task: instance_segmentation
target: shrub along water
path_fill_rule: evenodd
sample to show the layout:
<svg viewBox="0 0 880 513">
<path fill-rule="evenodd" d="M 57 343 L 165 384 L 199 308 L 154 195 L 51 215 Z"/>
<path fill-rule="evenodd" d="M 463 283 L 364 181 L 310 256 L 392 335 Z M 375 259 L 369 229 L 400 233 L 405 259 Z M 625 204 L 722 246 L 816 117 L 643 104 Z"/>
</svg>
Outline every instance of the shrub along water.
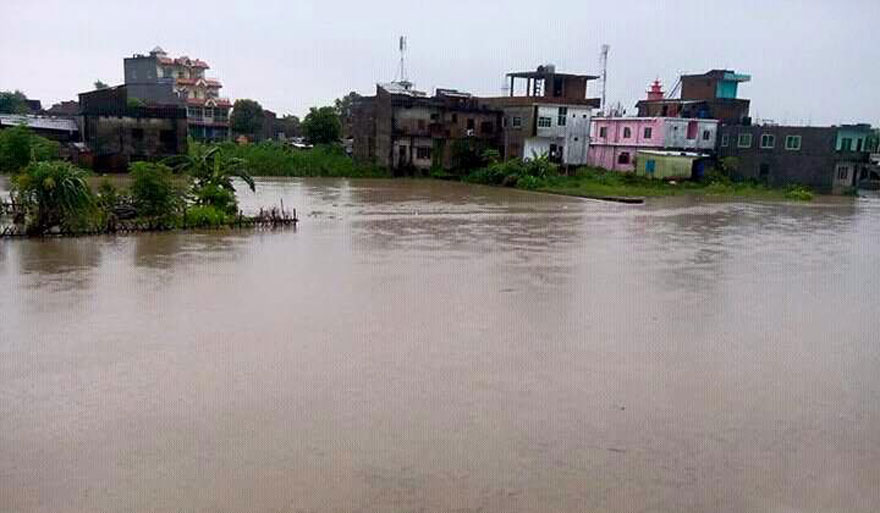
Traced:
<svg viewBox="0 0 880 513">
<path fill-rule="evenodd" d="M 254 176 L 326 177 L 389 177 L 390 175 L 386 169 L 373 165 L 356 164 L 339 145 L 319 145 L 310 149 L 298 149 L 273 141 L 265 141 L 260 143 L 240 145 L 233 143 L 224 143 L 220 146 L 225 154 L 243 161 L 248 172 Z"/>
<path fill-rule="evenodd" d="M 137 162 L 130 166 L 131 188 L 120 190 L 105 180 L 98 185 L 96 194 L 90 190 L 87 180 L 88 172 L 65 162 L 33 162 L 12 178 L 12 198 L 24 208 L 24 214 L 13 221 L 17 224 L 24 223 L 26 233 L 37 235 L 56 232 L 75 233 L 112 232 L 119 228 L 121 220 L 134 219 L 135 225 L 158 229 L 228 226 L 234 222 L 250 223 L 255 220 L 243 216 L 238 210 L 233 178 L 241 179 L 254 191 L 255 181 L 244 169 L 244 160 L 225 153 L 220 147 L 199 145 L 191 154 L 173 159 L 174 169 L 165 163 Z M 287 224 L 293 220 L 283 212 L 271 211 L 268 221 L 274 224 Z"/>
<path fill-rule="evenodd" d="M 17 126 L 0 131 L 0 172 L 17 173 L 33 161 L 45 161 L 57 159 L 59 155 L 59 143 L 36 135 L 31 130 L 24 126 Z"/>
</svg>

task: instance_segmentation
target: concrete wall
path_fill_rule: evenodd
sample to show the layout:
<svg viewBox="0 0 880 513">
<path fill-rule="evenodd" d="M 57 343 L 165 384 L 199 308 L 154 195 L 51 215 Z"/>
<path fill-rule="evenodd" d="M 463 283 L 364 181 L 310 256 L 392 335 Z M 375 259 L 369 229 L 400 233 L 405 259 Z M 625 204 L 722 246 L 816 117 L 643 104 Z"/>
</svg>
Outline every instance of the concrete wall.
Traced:
<svg viewBox="0 0 880 513">
<path fill-rule="evenodd" d="M 782 186 L 790 184 L 803 184 L 828 193 L 833 190 L 836 164 L 841 158 L 834 152 L 837 130 L 833 127 L 738 126 L 723 126 L 720 131 L 718 154 L 720 159 L 735 157 L 736 166 L 734 175 L 740 178 L 758 180 L 774 186 Z M 788 135 L 801 136 L 801 147 L 798 151 L 785 149 L 785 140 Z M 772 148 L 761 148 L 761 137 L 765 134 L 773 134 L 776 142 Z M 740 134 L 751 134 L 752 138 L 751 145 L 746 148 L 739 148 L 738 139 Z"/>
<path fill-rule="evenodd" d="M 140 160 L 156 160 L 170 156 L 185 153 L 187 149 L 187 126 L 185 117 L 175 119 L 146 117 L 124 116 L 85 115 L 84 120 L 84 140 L 95 156 L 95 169 L 102 171 L 125 171 L 129 162 Z"/>
<path fill-rule="evenodd" d="M 679 179 L 688 179 L 692 177 L 694 160 L 695 161 L 693 157 L 670 155 L 659 155 L 652 153 L 639 151 L 637 153 L 635 174 L 652 178 Z"/>
</svg>

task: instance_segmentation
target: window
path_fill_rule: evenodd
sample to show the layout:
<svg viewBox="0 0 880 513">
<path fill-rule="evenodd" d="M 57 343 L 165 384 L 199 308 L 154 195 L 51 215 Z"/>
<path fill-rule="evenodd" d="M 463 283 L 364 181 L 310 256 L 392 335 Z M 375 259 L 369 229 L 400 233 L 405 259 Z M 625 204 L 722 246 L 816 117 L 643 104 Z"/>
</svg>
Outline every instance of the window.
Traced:
<svg viewBox="0 0 880 513">
<path fill-rule="evenodd" d="M 439 120 L 439 114 L 437 113 L 432 113 L 430 116 L 431 121 L 434 122 Z"/>
<path fill-rule="evenodd" d="M 603 127 L 605 126 L 599 128 L 599 137 L 604 139 L 605 138 L 607 137 L 607 127 Z"/>
<path fill-rule="evenodd" d="M 775 147 L 775 135 L 771 134 L 763 134 L 761 137 L 761 148 L 766 149 L 771 149 Z"/>
<path fill-rule="evenodd" d="M 472 118 L 468 118 L 467 120 L 467 124 L 466 126 L 468 130 L 473 130 L 475 127 L 475 120 Z"/>
<path fill-rule="evenodd" d="M 704 130 L 703 132 L 702 139 L 705 141 L 709 141 L 711 137 L 711 131 L 709 130 Z"/>
<path fill-rule="evenodd" d="M 857 141 L 856 150 L 854 151 L 859 152 L 863 151 L 862 150 L 863 139 L 858 139 Z"/>
<path fill-rule="evenodd" d="M 518 116 L 514 116 L 512 119 L 512 127 L 515 128 L 521 128 L 522 126 L 522 118 Z"/>
<path fill-rule="evenodd" d="M 425 120 L 421 119 L 418 119 L 417 122 L 417 126 L 419 131 L 425 130 L 426 126 L 426 124 Z"/>
<path fill-rule="evenodd" d="M 845 180 L 848 178 L 849 170 L 848 166 L 841 166 L 838 170 L 838 176 L 837 176 L 839 180 Z"/>
<path fill-rule="evenodd" d="M 721 139 L 721 144 L 720 142 L 721 147 L 725 147 L 725 148 L 729 146 L 729 134 L 722 134 Z"/>
<path fill-rule="evenodd" d="M 687 128 L 687 140 L 695 140 L 697 137 L 698 125 L 696 121 L 689 121 Z"/>
<path fill-rule="evenodd" d="M 205 115 L 204 113 L 205 118 L 213 118 L 214 116 L 214 112 L 213 108 L 206 108 L 205 111 Z"/>
<path fill-rule="evenodd" d="M 561 126 L 565 126 L 566 124 L 567 111 L 567 107 L 559 107 L 558 110 L 558 125 Z"/>
<path fill-rule="evenodd" d="M 416 147 L 416 158 L 422 160 L 427 160 L 431 158 L 431 148 L 427 147 Z"/>
<path fill-rule="evenodd" d="M 624 127 L 623 132 L 623 137 L 624 139 L 628 139 L 631 138 L 631 128 L 629 127 Z"/>
<path fill-rule="evenodd" d="M 852 147 L 852 139 L 850 138 L 842 138 L 840 147 L 840 151 L 851 151 Z M 788 149 L 788 145 L 786 145 L 787 150 Z"/>
<path fill-rule="evenodd" d="M 552 125 L 552 119 L 549 117 L 543 117 L 543 116 L 538 118 L 537 125 L 540 128 L 550 128 Z"/>
<path fill-rule="evenodd" d="M 796 151 L 801 149 L 801 142 L 802 140 L 800 135 L 792 136 L 791 135 L 786 137 L 785 146 L 786 150 Z"/>
<path fill-rule="evenodd" d="M 651 139 L 652 137 L 652 127 L 645 127 L 643 133 L 643 138 L 646 139 Z"/>
<path fill-rule="evenodd" d="M 452 124 L 453 123 L 457 123 L 458 121 L 458 117 L 456 113 L 453 113 L 451 117 Z"/>
<path fill-rule="evenodd" d="M 194 119 L 200 119 L 202 116 L 202 112 L 200 108 L 194 107 L 188 107 L 187 112 L 188 117 Z"/>
<path fill-rule="evenodd" d="M 494 123 L 490 121 L 485 121 L 480 123 L 480 132 L 483 134 L 493 134 L 494 132 Z"/>
<path fill-rule="evenodd" d="M 629 164 L 630 160 L 630 156 L 628 152 L 621 152 L 618 157 L 618 163 L 621 164 Z"/>
<path fill-rule="evenodd" d="M 131 134 L 132 140 L 136 143 L 143 142 L 144 136 L 144 130 L 141 128 L 134 128 L 131 130 Z"/>
<path fill-rule="evenodd" d="M 751 148 L 752 144 L 752 134 L 746 133 L 742 133 L 744 134 L 739 134 L 737 144 L 738 148 Z"/>
</svg>

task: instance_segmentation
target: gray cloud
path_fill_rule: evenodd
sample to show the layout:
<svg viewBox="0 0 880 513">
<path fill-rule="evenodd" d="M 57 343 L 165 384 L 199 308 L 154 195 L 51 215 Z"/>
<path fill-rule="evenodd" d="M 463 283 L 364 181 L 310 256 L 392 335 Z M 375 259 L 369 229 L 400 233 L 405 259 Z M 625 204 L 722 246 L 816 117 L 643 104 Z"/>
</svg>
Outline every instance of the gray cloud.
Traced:
<svg viewBox="0 0 880 513">
<path fill-rule="evenodd" d="M 48 104 L 89 89 L 96 78 L 114 84 L 122 81 L 122 57 L 160 45 L 172 54 L 203 58 L 213 67 L 208 73 L 223 80 L 225 96 L 254 98 L 276 112 L 303 114 L 309 106 L 326 104 L 350 90 L 371 94 L 377 82 L 393 79 L 397 62 L 396 37 L 404 32 L 409 38 L 408 68 L 410 77 L 422 89 L 454 87 L 485 95 L 502 94 L 503 73 L 553 61 L 561 71 L 597 73 L 599 46 L 607 41 L 611 46 L 609 101 L 620 101 L 630 108 L 656 76 L 670 86 L 680 72 L 700 72 L 721 66 L 752 74 L 754 80 L 741 88 L 741 96 L 753 99 L 752 116 L 782 122 L 824 124 L 863 121 L 880 124 L 880 109 L 875 86 L 880 78 L 879 2 L 875 0 L 740 1 L 736 3 L 692 0 L 599 2 L 582 0 L 532 1 L 447 0 L 443 2 L 270 0 L 248 2 L 157 0 L 134 2 L 87 0 L 0 0 L 0 11 L 5 19 L 0 55 L 0 89 L 18 88 Z M 599 96 L 599 86 L 594 82 L 590 93 Z"/>
</svg>

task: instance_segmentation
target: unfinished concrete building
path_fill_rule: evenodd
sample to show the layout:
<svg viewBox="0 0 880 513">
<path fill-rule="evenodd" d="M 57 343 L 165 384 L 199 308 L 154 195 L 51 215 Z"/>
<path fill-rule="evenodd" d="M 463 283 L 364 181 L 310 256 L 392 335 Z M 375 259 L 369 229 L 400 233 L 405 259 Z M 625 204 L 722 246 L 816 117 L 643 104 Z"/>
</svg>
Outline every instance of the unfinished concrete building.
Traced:
<svg viewBox="0 0 880 513">
<path fill-rule="evenodd" d="M 502 155 L 506 158 L 532 158 L 536 155 L 546 155 L 554 162 L 569 166 L 586 165 L 589 145 L 592 111 L 599 106 L 599 98 L 587 98 L 587 83 L 599 77 L 566 73 L 558 73 L 553 65 L 543 65 L 533 71 L 508 73 L 509 84 L 509 94 L 503 97 L 481 98 L 480 102 L 489 108 L 501 110 L 503 114 Z"/>
</svg>

